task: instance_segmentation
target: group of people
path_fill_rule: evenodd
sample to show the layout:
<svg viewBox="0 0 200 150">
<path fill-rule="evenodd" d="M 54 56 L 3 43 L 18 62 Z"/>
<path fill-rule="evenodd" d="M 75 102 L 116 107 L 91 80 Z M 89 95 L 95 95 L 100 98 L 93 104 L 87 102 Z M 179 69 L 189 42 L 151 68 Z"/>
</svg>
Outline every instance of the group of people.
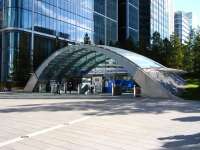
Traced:
<svg viewBox="0 0 200 150">
<path fill-rule="evenodd" d="M 88 86 L 90 85 L 86 85 L 85 87 L 84 94 L 86 95 L 90 94 L 94 94 L 95 92 L 95 86 L 93 85 Z"/>
<path fill-rule="evenodd" d="M 73 82 L 69 81 L 69 82 L 62 83 L 60 82 L 56 82 L 47 84 L 46 91 L 49 92 L 56 94 L 60 94 L 63 93 L 67 94 L 69 92 L 70 95 L 74 89 L 75 91 Z M 95 86 L 93 85 L 86 85 L 83 89 L 83 86 L 81 89 L 81 85 L 82 84 L 78 85 L 78 92 L 80 92 L 80 93 L 88 95 L 89 94 L 94 94 L 95 92 Z"/>
<path fill-rule="evenodd" d="M 53 94 L 53 92 L 57 94 L 61 94 L 62 89 L 63 89 L 63 90 L 66 95 L 67 91 L 69 91 L 70 95 L 72 93 L 73 89 L 73 83 L 72 82 L 68 82 L 64 83 L 64 85 L 64 90 L 62 87 L 63 87 L 62 85 L 63 85 L 63 84 L 59 83 L 61 82 L 58 82 L 53 86 L 57 89 L 55 90 L 52 89 L 51 91 Z"/>
</svg>

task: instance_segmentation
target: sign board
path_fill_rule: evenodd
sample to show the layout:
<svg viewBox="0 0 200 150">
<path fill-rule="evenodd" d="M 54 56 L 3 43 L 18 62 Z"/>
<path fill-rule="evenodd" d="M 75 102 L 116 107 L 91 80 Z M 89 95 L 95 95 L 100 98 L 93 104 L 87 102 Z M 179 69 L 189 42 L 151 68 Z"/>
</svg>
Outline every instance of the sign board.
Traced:
<svg viewBox="0 0 200 150">
<path fill-rule="evenodd" d="M 102 93 L 102 90 L 103 86 L 102 88 L 103 84 L 103 80 L 102 76 L 95 76 L 97 77 L 92 77 L 92 84 L 94 85 L 94 89 L 95 93 Z"/>
</svg>

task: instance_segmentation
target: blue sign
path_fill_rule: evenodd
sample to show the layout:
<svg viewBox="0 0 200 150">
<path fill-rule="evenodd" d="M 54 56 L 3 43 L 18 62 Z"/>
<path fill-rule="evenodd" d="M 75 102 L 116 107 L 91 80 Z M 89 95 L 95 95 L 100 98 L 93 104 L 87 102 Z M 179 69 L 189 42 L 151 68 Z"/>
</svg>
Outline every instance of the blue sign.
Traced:
<svg viewBox="0 0 200 150">
<path fill-rule="evenodd" d="M 135 84 L 134 81 L 130 80 L 107 80 L 106 82 L 105 80 L 104 92 L 107 93 L 112 93 L 112 84 L 114 84 L 116 86 L 120 86 L 123 92 L 128 92 L 126 91 L 132 90 Z"/>
</svg>

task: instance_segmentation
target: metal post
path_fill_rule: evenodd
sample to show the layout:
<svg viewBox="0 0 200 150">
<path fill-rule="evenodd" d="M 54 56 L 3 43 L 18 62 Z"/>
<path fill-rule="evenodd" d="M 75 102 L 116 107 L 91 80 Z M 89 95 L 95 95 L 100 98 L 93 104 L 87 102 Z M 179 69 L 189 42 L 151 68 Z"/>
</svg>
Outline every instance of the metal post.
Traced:
<svg viewBox="0 0 200 150">
<path fill-rule="evenodd" d="M 34 71 L 33 65 L 34 57 L 33 59 L 34 55 L 33 57 L 34 53 L 34 26 L 35 14 L 34 16 L 35 8 L 35 0 L 33 0 L 32 7 L 32 27 L 31 31 L 32 29 L 31 34 L 31 53 L 30 51 L 31 60 L 30 58 L 31 64 L 31 71 L 29 72 L 33 73 Z"/>
<path fill-rule="evenodd" d="M 127 13 L 126 18 L 127 22 L 126 33 L 126 38 L 129 38 L 129 12 L 130 14 L 129 9 L 129 0 L 127 0 L 126 7 Z"/>
<path fill-rule="evenodd" d="M 113 81 L 112 86 L 112 95 L 113 97 L 115 92 L 114 89 L 115 91 L 114 86 L 115 86 Z"/>
<path fill-rule="evenodd" d="M 136 85 L 134 85 L 133 92 L 134 97 L 136 97 Z"/>
<path fill-rule="evenodd" d="M 82 85 L 78 84 L 78 93 L 80 96 L 81 92 L 81 86 Z"/>
<path fill-rule="evenodd" d="M 5 74 L 4 69 L 4 54 L 5 48 L 4 43 L 5 45 L 4 39 L 5 41 L 4 37 L 5 39 L 4 32 L 3 30 L 2 32 L 2 36 L 1 34 L 2 38 L 2 42 L 1 40 L 2 44 L 1 51 L 1 59 L 0 66 L 1 64 L 1 68 L 0 72 L 1 70 L 0 74 L 1 72 L 1 77 L 0 81 L 3 82 L 4 78 L 4 72 Z M 5 9 L 4 11 L 5 7 L 5 0 L 3 0 L 3 17 L 2 15 L 3 23 L 3 27 L 5 24 L 5 15 L 4 17 L 5 13 Z"/>
<path fill-rule="evenodd" d="M 107 45 L 107 0 L 105 0 L 105 41 L 104 45 Z"/>
<path fill-rule="evenodd" d="M 67 89 L 66 82 L 64 82 L 64 93 L 66 94 L 67 93 Z"/>
<path fill-rule="evenodd" d="M 5 44 L 4 46 L 5 42 L 5 38 L 4 40 L 5 36 L 4 34 L 5 34 L 3 30 L 2 35 L 2 45 L 1 49 L 2 47 L 1 60 L 1 82 L 3 82 L 5 78 L 4 76 L 5 74 L 5 69 L 4 65 L 6 64 L 4 64 L 5 60 L 4 61 L 5 57 Z"/>
</svg>

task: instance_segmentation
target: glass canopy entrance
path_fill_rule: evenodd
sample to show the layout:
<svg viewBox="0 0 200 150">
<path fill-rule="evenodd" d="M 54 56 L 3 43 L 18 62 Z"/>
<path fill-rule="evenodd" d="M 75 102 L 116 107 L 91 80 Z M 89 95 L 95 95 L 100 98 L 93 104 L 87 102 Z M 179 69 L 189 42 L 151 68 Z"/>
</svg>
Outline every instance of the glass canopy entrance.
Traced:
<svg viewBox="0 0 200 150">
<path fill-rule="evenodd" d="M 28 82 L 24 90 L 28 92 L 33 92 L 33 91 L 40 81 L 61 81 L 64 79 L 71 77 L 82 77 L 88 75 L 92 75 L 98 71 L 102 72 L 102 65 L 103 65 L 110 61 L 115 63 L 112 64 L 112 68 L 115 68 L 113 73 L 119 73 L 121 72 L 114 67 L 118 66 L 119 70 L 121 67 L 122 72 L 127 74 L 132 77 L 133 80 L 137 82 L 142 89 L 142 93 L 144 96 L 155 97 L 169 98 L 174 96 L 178 90 L 179 87 L 182 83 L 182 81 L 178 82 L 176 77 L 178 76 L 174 72 L 168 71 L 169 69 L 154 61 L 141 55 L 122 49 L 106 46 L 84 45 L 71 45 L 57 51 L 53 54 L 47 59 L 43 63 L 32 76 Z"/>
</svg>

